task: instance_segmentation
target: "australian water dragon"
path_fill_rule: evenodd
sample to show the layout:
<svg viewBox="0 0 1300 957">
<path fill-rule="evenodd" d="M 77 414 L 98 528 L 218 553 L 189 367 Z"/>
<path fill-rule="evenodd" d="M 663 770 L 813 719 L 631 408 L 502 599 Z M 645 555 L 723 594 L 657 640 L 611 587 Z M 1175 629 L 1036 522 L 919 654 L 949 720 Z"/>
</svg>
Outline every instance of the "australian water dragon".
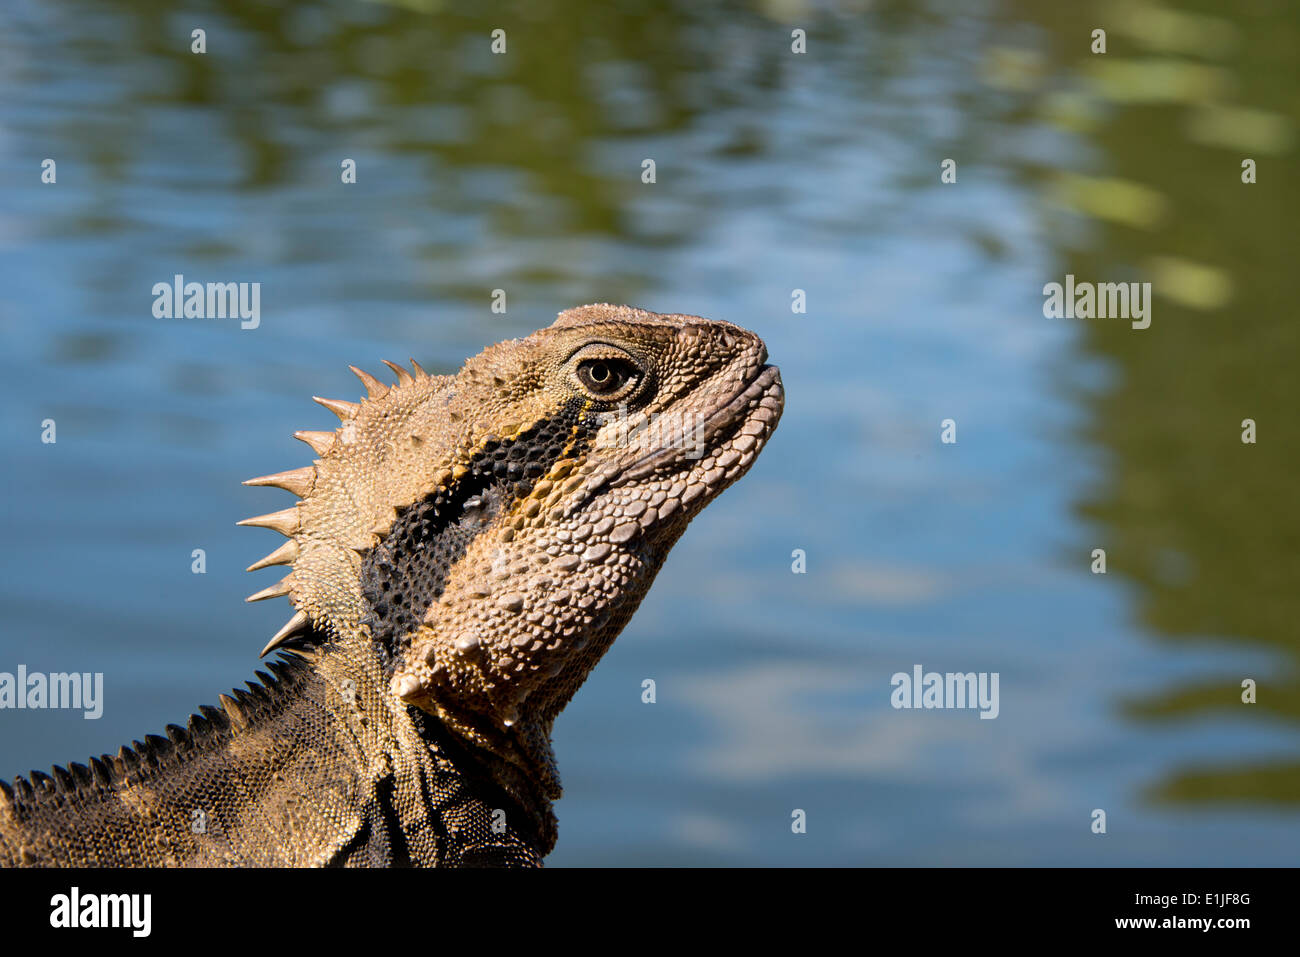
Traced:
<svg viewBox="0 0 1300 957">
<path fill-rule="evenodd" d="M 369 394 L 358 403 L 317 399 L 341 419 L 338 430 L 297 433 L 317 454 L 314 464 L 245 483 L 286 489 L 299 499 L 292 507 L 243 522 L 284 534 L 286 542 L 251 568 L 290 566 L 285 578 L 249 599 L 288 597 L 295 614 L 262 653 L 279 650 L 266 675 L 177 726 L 105 756 L 0 783 L 0 864 L 49 866 L 306 865 L 536 865 L 553 847 L 557 831 L 551 804 L 561 793 L 550 742 L 552 723 L 637 608 L 671 547 L 700 509 L 746 472 L 776 426 L 783 408 L 782 382 L 759 337 L 733 324 L 609 305 L 566 310 L 550 328 L 490 347 L 448 377 L 390 364 L 398 380 L 392 387 L 355 368 Z"/>
</svg>

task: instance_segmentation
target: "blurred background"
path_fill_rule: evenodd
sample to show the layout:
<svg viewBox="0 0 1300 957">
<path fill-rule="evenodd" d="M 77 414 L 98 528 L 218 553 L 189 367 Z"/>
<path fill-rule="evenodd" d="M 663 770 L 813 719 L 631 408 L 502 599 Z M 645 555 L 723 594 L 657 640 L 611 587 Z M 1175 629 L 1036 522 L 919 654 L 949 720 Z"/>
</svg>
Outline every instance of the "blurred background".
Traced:
<svg viewBox="0 0 1300 957">
<path fill-rule="evenodd" d="M 1300 509 L 1296 508 L 1300 343 L 1294 296 L 1300 13 L 1282 0 L 1147 2 L 583 2 L 7 0 L 0 8 L 0 410 L 5 485 L 0 556 L 0 670 L 104 672 L 105 713 L 0 711 L 0 778 L 117 749 L 252 676 L 258 650 L 287 614 L 285 602 L 241 603 L 274 577 L 241 572 L 279 540 L 233 522 L 288 504 L 283 493 L 239 487 L 242 479 L 308 462 L 292 430 L 333 426 L 309 395 L 357 396 L 347 365 L 413 357 L 446 373 L 488 344 L 547 325 L 563 307 L 603 300 L 732 320 L 764 335 L 789 393 L 784 423 L 748 477 L 703 513 L 676 548 L 641 611 L 556 725 L 555 744 L 566 789 L 553 865 L 662 864 L 1295 864 L 1300 846 Z M 928 670 L 1000 672 L 1001 715 L 891 709 L 890 676 L 920 663 Z M 151 287 L 179 273 L 194 281 L 262 282 L 261 322 L 154 319 Z M 1079 280 L 1153 282 L 1152 324 L 1043 317 L 1043 284 Z M 1242 679 L 1259 681 L 1258 704 L 1241 704 Z M 1240 442 L 1242 419 L 1257 420 L 1258 444 Z M 42 159 L 57 160 L 57 184 L 40 183 Z M 356 159 L 356 185 L 339 182 L 342 159 Z M 57 420 L 57 445 L 40 443 L 43 419 Z M 1258 184 L 1241 184 L 1242 159 L 1258 163 Z M 492 289 L 507 290 L 507 314 L 490 312 Z M 939 443 L 944 418 L 957 421 L 957 444 Z M 943 159 L 957 160 L 957 183 L 940 184 Z M 807 30 L 807 53 L 791 54 L 793 28 Z M 1095 808 L 1108 812 L 1106 836 L 1089 830 Z M 206 30 L 207 54 L 189 52 L 194 28 Z M 1097 547 L 1107 549 L 1107 575 L 1089 571 Z M 194 548 L 206 550 L 207 574 L 190 573 Z M 807 811 L 807 834 L 790 832 L 794 808 Z M 657 681 L 657 704 L 641 703 L 643 679 Z M 807 314 L 791 313 L 793 289 L 806 290 Z M 506 30 L 507 54 L 490 53 L 495 28 Z M 1090 52 L 1096 28 L 1107 30 L 1107 53 Z M 805 550 L 807 574 L 791 573 L 793 550 Z"/>
</svg>

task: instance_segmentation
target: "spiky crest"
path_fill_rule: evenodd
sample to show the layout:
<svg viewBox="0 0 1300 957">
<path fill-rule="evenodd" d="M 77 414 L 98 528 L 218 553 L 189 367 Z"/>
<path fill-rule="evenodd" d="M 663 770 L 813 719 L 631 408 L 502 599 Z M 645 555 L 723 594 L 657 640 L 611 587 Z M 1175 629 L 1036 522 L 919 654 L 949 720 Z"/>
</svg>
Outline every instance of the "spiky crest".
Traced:
<svg viewBox="0 0 1300 957">
<path fill-rule="evenodd" d="M 270 528 L 290 539 L 247 569 L 253 571 L 273 565 L 290 565 L 291 571 L 277 583 L 249 597 L 250 602 L 287 595 L 296 613 L 262 650 L 263 655 L 313 629 L 339 636 L 353 634 L 358 626 L 362 600 L 357 578 L 360 557 L 384 537 L 402 509 L 457 475 L 455 456 L 432 461 L 421 438 L 447 418 L 441 404 L 429 401 L 444 389 L 452 377 L 429 375 L 412 359 L 414 373 L 387 361 L 399 380 L 390 387 L 357 367 L 350 367 L 368 391 L 359 402 L 313 397 L 341 419 L 335 431 L 298 431 L 294 436 L 308 443 L 319 457 L 313 465 L 247 480 L 244 485 L 279 487 L 299 496 L 300 502 L 283 510 L 243 520 L 240 525 Z"/>
</svg>

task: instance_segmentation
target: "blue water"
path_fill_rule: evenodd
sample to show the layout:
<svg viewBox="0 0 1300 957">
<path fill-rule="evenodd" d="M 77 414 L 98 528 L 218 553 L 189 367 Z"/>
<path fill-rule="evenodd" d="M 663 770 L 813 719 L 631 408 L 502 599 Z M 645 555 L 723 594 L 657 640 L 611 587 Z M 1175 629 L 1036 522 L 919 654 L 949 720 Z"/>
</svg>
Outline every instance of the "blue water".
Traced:
<svg viewBox="0 0 1300 957">
<path fill-rule="evenodd" d="M 106 705 L 97 722 L 73 712 L 0 711 L 0 777 L 101 753 L 183 717 L 253 675 L 257 651 L 288 613 L 283 601 L 244 605 L 241 598 L 274 579 L 241 570 L 275 544 L 268 532 L 234 528 L 235 520 L 282 506 L 279 493 L 239 487 L 241 479 L 306 463 L 294 429 L 330 427 L 311 395 L 356 397 L 349 365 L 412 357 L 442 373 L 494 341 L 531 332 L 571 305 L 604 300 L 731 320 L 762 334 L 788 390 L 784 421 L 750 475 L 706 510 L 680 541 L 641 610 L 556 724 L 555 745 L 565 786 L 554 864 L 1295 864 L 1300 826 L 1295 697 L 1296 635 L 1260 624 L 1251 608 L 1295 606 L 1291 591 L 1198 580 L 1216 614 L 1173 626 L 1151 610 L 1166 588 L 1134 560 L 1094 576 L 1090 553 L 1124 538 L 1192 556 L 1201 537 L 1242 570 L 1295 566 L 1293 501 L 1277 502 L 1277 538 L 1235 541 L 1218 516 L 1184 508 L 1166 523 L 1159 490 L 1193 468 L 1154 439 L 1170 426 L 1153 401 L 1119 401 L 1178 369 L 1233 431 L 1245 405 L 1296 458 L 1291 391 L 1215 375 L 1223 353 L 1208 334 L 1181 344 L 1165 331 L 1181 320 L 1246 328 L 1261 314 L 1241 294 L 1217 311 L 1158 299 L 1152 330 L 1124 333 L 1042 316 L 1042 285 L 1075 270 L 1113 279 L 1179 243 L 1178 218 L 1142 233 L 1060 202 L 1058 171 L 1132 180 L 1176 157 L 1237 168 L 1236 155 L 1176 135 L 1164 144 L 1127 133 L 1176 109 L 1114 103 L 1090 85 L 1084 10 L 1070 15 L 945 2 L 820 12 L 798 5 L 673 6 L 656 16 L 556 2 L 480 14 L 471 6 L 332 2 L 279 12 L 254 2 L 184 3 L 163 17 L 153 3 L 17 1 L 0 12 L 0 424 L 6 457 L 0 588 L 0 670 L 104 672 Z M 1149 178 L 1205 237 L 1194 257 L 1233 275 L 1236 289 L 1280 288 L 1276 266 L 1215 235 L 1246 214 L 1269 243 L 1291 243 L 1278 195 L 1259 197 L 1259 213 Z M 262 282 L 262 324 L 153 318 L 151 286 L 178 273 L 197 280 Z M 890 676 L 913 668 L 1000 673 L 1000 715 L 892 709 Z M 1294 129 L 1267 47 L 1244 45 L 1218 63 L 1251 105 Z M 1241 348 L 1291 361 L 1300 349 L 1295 329 L 1277 324 Z M 1296 36 L 1297 24 L 1223 12 L 1242 36 Z M 1222 706 L 1140 710 L 1208 684 L 1221 686 Z M 1086 105 L 1092 127 L 1054 122 L 1064 92 Z M 1238 481 L 1217 450 L 1203 457 L 1218 489 Z M 1156 490 L 1141 509 L 1122 504 L 1135 474 Z M 1236 704 L 1243 675 L 1265 688 L 1258 707 Z M 810 53 L 789 54 L 791 23 L 808 25 Z M 486 35 L 506 26 L 511 53 L 491 56 Z M 1263 157 L 1295 168 L 1294 136 Z M 958 183 L 939 183 L 943 158 L 959 157 Z M 188 52 L 193 27 L 208 29 L 208 54 Z M 1147 55 L 1116 30 L 1114 56 Z M 339 183 L 341 158 L 357 159 L 357 184 Z M 57 184 L 39 182 L 43 158 L 57 160 Z M 508 291 L 507 314 L 490 312 L 494 288 Z M 956 420 L 957 443 L 940 443 L 942 420 Z M 1107 811 L 1107 834 L 1091 833 L 1093 809 Z M 793 289 L 807 292 L 807 314 L 790 312 Z M 57 444 L 41 443 L 42 420 L 56 420 Z M 657 160 L 657 182 L 640 181 L 645 157 Z M 191 573 L 192 550 L 206 551 L 206 574 Z M 791 833 L 793 810 L 806 811 L 807 833 Z M 656 681 L 657 703 L 642 703 L 643 679 Z M 1222 783 L 1191 786 L 1188 769 Z"/>
</svg>

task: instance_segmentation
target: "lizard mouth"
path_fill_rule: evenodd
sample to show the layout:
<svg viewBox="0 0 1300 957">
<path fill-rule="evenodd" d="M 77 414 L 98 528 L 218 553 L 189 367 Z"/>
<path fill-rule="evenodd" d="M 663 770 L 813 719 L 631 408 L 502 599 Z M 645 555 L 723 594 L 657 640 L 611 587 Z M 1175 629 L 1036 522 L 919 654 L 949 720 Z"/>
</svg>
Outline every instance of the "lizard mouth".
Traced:
<svg viewBox="0 0 1300 957">
<path fill-rule="evenodd" d="M 695 445 L 703 453 L 691 455 L 692 450 L 669 444 L 652 450 L 634 461 L 608 484 L 615 487 L 649 476 L 668 463 L 703 461 L 709 452 L 742 435 L 752 436 L 753 442 L 742 443 L 749 447 L 740 451 L 746 455 L 751 448 L 755 455 L 776 427 L 783 411 L 784 393 L 779 368 L 772 365 L 763 365 L 759 372 L 731 397 L 722 401 L 701 416 L 696 425 Z M 732 477 L 731 481 L 743 474 L 743 470 Z"/>
</svg>

